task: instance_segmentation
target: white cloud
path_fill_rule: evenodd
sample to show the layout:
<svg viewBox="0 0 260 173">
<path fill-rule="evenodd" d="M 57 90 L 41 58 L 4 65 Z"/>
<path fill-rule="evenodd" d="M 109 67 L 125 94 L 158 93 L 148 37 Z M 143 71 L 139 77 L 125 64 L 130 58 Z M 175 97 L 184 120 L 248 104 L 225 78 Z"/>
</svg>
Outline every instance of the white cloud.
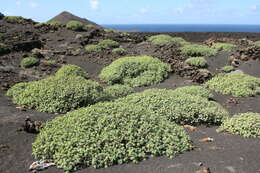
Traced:
<svg viewBox="0 0 260 173">
<path fill-rule="evenodd" d="M 99 5 L 99 0 L 90 0 L 90 7 L 93 9 L 97 9 Z"/>
<path fill-rule="evenodd" d="M 39 7 L 38 6 L 38 4 L 36 2 L 32 1 L 30 1 L 29 4 L 30 7 L 33 8 Z"/>
</svg>

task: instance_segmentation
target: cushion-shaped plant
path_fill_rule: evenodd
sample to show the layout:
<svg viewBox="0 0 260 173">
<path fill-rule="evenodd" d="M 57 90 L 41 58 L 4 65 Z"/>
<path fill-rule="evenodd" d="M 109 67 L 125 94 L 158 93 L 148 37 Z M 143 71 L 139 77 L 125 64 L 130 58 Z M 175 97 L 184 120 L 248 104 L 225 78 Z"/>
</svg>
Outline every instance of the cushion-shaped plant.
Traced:
<svg viewBox="0 0 260 173">
<path fill-rule="evenodd" d="M 33 155 L 38 159 L 52 159 L 58 168 L 63 168 L 66 172 L 76 170 L 82 167 L 86 167 L 90 166 L 95 168 L 108 167 L 112 165 L 133 162 L 137 162 L 151 156 L 160 156 L 165 155 L 172 158 L 178 153 L 191 149 L 190 139 L 181 127 L 158 116 L 140 106 L 130 104 L 108 102 L 104 103 L 99 103 L 86 108 L 82 108 L 61 117 L 58 117 L 46 123 L 44 128 L 40 132 L 33 144 Z"/>
<path fill-rule="evenodd" d="M 113 54 L 119 55 L 123 55 L 127 53 L 127 51 L 123 48 L 114 48 L 112 51 Z"/>
<path fill-rule="evenodd" d="M 165 44 L 173 42 L 174 43 L 178 43 L 176 44 L 183 45 L 187 44 L 189 43 L 182 38 L 180 37 L 173 37 L 169 35 L 163 34 L 158 34 L 160 35 L 155 35 L 148 38 L 148 42 L 149 40 L 152 44 L 159 45 Z"/>
<path fill-rule="evenodd" d="M 190 57 L 192 58 L 188 58 L 185 62 L 189 64 L 190 65 L 195 66 L 201 68 L 202 67 L 206 67 L 207 66 L 207 62 L 205 58 L 203 57 Z"/>
<path fill-rule="evenodd" d="M 66 25 L 67 28 L 75 31 L 81 31 L 82 30 L 84 26 L 81 22 L 72 20 L 73 21 L 69 21 Z"/>
<path fill-rule="evenodd" d="M 23 17 L 19 16 L 6 16 L 5 15 L 4 20 L 10 23 L 20 23 L 24 21 L 25 19 Z"/>
<path fill-rule="evenodd" d="M 213 48 L 219 51 L 221 50 L 226 51 L 231 51 L 237 48 L 237 45 L 229 43 L 216 43 L 214 44 L 213 44 L 212 48 Z"/>
<path fill-rule="evenodd" d="M 234 134 L 240 135 L 244 137 L 249 137 L 260 138 L 260 114 L 258 113 L 246 112 L 248 113 L 243 113 L 235 115 L 232 117 L 225 120 L 221 126 L 216 130 L 219 132 L 228 132 Z"/>
<path fill-rule="evenodd" d="M 255 45 L 259 47 L 260 47 L 260 41 L 258 41 L 254 42 Z"/>
<path fill-rule="evenodd" d="M 219 92 L 226 95 L 230 95 L 240 97 L 253 96 L 259 94 L 260 94 L 260 78 L 258 78 L 248 75 L 244 74 L 228 73 L 226 74 L 220 74 L 216 76 L 207 82 L 206 85 L 209 88 L 217 92 Z"/>
<path fill-rule="evenodd" d="M 108 86 L 108 87 L 104 89 L 105 99 L 106 100 L 112 100 L 122 97 L 126 96 L 134 92 L 133 88 L 131 87 L 126 85 L 122 85 L 116 84 L 117 85 Z"/>
<path fill-rule="evenodd" d="M 150 89 L 143 92 L 132 94 L 120 99 L 116 100 L 116 102 L 120 102 L 130 104 L 135 104 L 143 107 L 152 111 L 160 116 L 165 117 L 170 121 L 180 124 L 191 124 L 195 125 L 200 124 L 220 124 L 227 117 L 228 113 L 221 105 L 213 101 L 209 101 L 207 97 L 209 97 L 208 93 L 199 91 L 200 92 L 194 92 L 194 88 L 187 88 L 183 89 L 176 90 L 154 89 Z"/>
<path fill-rule="evenodd" d="M 69 64 L 67 65 L 65 65 L 56 72 L 55 76 L 57 77 L 61 77 L 76 76 L 80 76 L 87 79 L 88 77 L 88 73 L 85 71 L 80 67 L 75 65 Z"/>
<path fill-rule="evenodd" d="M 103 40 L 99 42 L 98 45 L 103 48 L 105 49 L 110 48 L 114 48 L 119 47 L 120 44 L 116 41 L 112 40 Z"/>
<path fill-rule="evenodd" d="M 111 63 L 110 65 L 102 69 L 102 70 L 99 76 L 101 79 L 109 84 L 125 84 L 129 85 L 133 87 L 144 86 L 146 86 L 158 83 L 165 79 L 168 75 L 168 74 L 171 70 L 169 65 L 162 62 L 159 59 L 148 56 L 139 56 L 135 57 L 128 57 L 120 58 Z"/>
<path fill-rule="evenodd" d="M 85 79 L 86 75 L 81 69 L 70 66 L 63 66 L 55 75 L 42 80 L 29 82 L 25 83 L 17 84 L 8 90 L 7 95 L 12 97 L 14 103 L 24 107 L 37 110 L 43 112 L 59 112 L 63 113 L 83 106 L 87 106 L 95 103 L 99 101 L 103 97 L 102 88 L 97 82 L 91 81 Z"/>
<path fill-rule="evenodd" d="M 235 70 L 236 69 L 232 66 L 225 66 L 221 68 L 222 71 L 226 73 L 228 73 Z"/>
<path fill-rule="evenodd" d="M 27 58 L 23 58 L 20 64 L 22 66 L 20 67 L 27 68 L 28 68 L 38 65 L 40 61 L 38 58 L 32 57 L 25 57 Z"/>
<path fill-rule="evenodd" d="M 189 94 L 198 96 L 210 99 L 212 99 L 214 95 L 207 89 L 205 87 L 199 86 L 195 86 L 196 85 L 192 86 L 188 86 L 176 88 L 174 91 L 176 94 L 176 92 L 181 93 Z"/>
<path fill-rule="evenodd" d="M 192 44 L 186 44 L 188 45 L 184 45 L 181 49 L 181 54 L 187 56 L 213 56 L 217 54 L 217 51 L 214 49 L 204 45 Z"/>
<path fill-rule="evenodd" d="M 64 25 L 62 22 L 58 21 L 49 21 L 51 22 L 47 22 L 47 24 L 59 27 L 65 26 Z"/>
<path fill-rule="evenodd" d="M 99 52 L 103 50 L 103 48 L 101 46 L 92 44 L 91 45 L 87 45 L 85 46 L 85 50 L 88 52 Z"/>
</svg>

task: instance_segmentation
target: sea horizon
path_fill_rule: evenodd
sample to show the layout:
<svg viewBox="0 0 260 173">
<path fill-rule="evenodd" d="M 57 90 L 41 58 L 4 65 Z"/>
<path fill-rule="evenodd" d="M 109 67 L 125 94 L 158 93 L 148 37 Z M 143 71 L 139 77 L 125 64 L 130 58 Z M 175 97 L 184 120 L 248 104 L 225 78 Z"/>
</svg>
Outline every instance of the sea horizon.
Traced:
<svg viewBox="0 0 260 173">
<path fill-rule="evenodd" d="M 256 24 L 101 24 L 101 26 L 111 29 L 113 29 L 125 31 L 131 31 L 150 32 L 249 32 L 256 33 L 260 32 L 260 25 Z"/>
</svg>

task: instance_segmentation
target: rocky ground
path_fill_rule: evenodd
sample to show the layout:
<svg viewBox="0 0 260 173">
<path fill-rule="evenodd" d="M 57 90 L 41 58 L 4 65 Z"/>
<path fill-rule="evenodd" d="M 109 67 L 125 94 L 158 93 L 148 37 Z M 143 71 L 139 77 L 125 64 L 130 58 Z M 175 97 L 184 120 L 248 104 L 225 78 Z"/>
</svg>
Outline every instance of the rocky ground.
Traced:
<svg viewBox="0 0 260 173">
<path fill-rule="evenodd" d="M 165 33 L 174 36 L 181 37 L 190 42 L 210 45 L 215 42 L 223 42 L 236 43 L 240 48 L 231 52 L 227 52 L 223 51 L 212 57 L 206 57 L 208 64 L 208 70 L 212 73 L 209 75 L 201 74 L 196 67 L 187 66 L 184 62 L 187 57 L 181 55 L 178 45 L 172 44 L 168 44 L 163 46 L 153 45 L 146 41 L 147 37 L 159 33 L 117 32 L 108 32 L 98 27 L 93 27 L 86 31 L 82 32 L 71 31 L 63 27 L 49 26 L 37 26 L 35 22 L 30 20 L 25 20 L 18 23 L 11 23 L 2 19 L 0 22 L 0 43 L 4 43 L 6 46 L 4 51 L 0 52 L 0 138 L 0 172 L 7 173 L 28 172 L 28 167 L 35 160 L 31 155 L 31 144 L 37 135 L 18 130 L 28 115 L 32 120 L 45 121 L 60 115 L 54 114 L 40 113 L 35 111 L 17 108 L 5 94 L 6 90 L 18 82 L 28 81 L 42 79 L 56 72 L 58 68 L 65 64 L 74 64 L 79 66 L 88 71 L 93 79 L 98 80 L 97 76 L 103 67 L 121 56 L 113 54 L 109 49 L 100 52 L 88 53 L 84 50 L 84 46 L 88 44 L 96 43 L 100 40 L 111 39 L 119 42 L 121 46 L 128 51 L 124 56 L 147 55 L 154 56 L 171 65 L 173 69 L 173 74 L 162 83 L 154 86 L 136 88 L 136 92 L 149 88 L 163 88 L 172 89 L 182 86 L 204 83 L 210 77 L 220 72 L 220 68 L 231 63 L 235 58 L 238 62 L 238 69 L 253 76 L 260 77 L 260 48 L 250 46 L 250 41 L 260 40 L 260 34 L 252 33 Z M 194 151 L 184 153 L 173 159 L 169 159 L 165 157 L 153 158 L 138 164 L 126 164 L 103 169 L 88 168 L 77 172 L 110 173 L 117 173 L 121 172 L 132 173 L 132 172 L 139 173 L 166 173 L 170 172 L 183 173 L 191 173 L 200 170 L 204 167 L 209 168 L 212 173 L 255 173 L 260 172 L 260 139 L 246 139 L 239 136 L 226 134 L 216 132 L 216 127 L 208 127 L 200 126 L 197 131 L 193 132 L 188 131 L 194 143 L 195 147 Z M 260 96 L 245 98 L 236 98 L 215 93 L 214 99 L 223 105 L 232 114 L 251 111 L 260 113 Z M 35 67 L 27 69 L 20 67 L 20 61 L 26 56 L 34 56 L 40 59 L 40 64 Z M 215 141 L 207 143 L 200 142 L 199 139 L 210 136 Z M 43 171 L 48 173 L 64 172 L 54 167 Z"/>
</svg>

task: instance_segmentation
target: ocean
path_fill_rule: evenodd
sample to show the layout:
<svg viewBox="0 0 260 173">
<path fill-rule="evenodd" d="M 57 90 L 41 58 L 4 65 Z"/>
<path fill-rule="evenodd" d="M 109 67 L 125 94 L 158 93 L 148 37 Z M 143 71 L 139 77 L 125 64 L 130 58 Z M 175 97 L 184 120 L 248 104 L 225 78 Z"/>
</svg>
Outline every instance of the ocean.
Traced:
<svg viewBox="0 0 260 173">
<path fill-rule="evenodd" d="M 106 25 L 101 25 L 106 28 L 119 30 L 126 31 L 130 31 L 151 32 L 260 32 L 260 25 L 217 25 L 209 24 L 211 25 L 201 24 L 116 24 L 110 25 L 112 24 Z"/>
</svg>

